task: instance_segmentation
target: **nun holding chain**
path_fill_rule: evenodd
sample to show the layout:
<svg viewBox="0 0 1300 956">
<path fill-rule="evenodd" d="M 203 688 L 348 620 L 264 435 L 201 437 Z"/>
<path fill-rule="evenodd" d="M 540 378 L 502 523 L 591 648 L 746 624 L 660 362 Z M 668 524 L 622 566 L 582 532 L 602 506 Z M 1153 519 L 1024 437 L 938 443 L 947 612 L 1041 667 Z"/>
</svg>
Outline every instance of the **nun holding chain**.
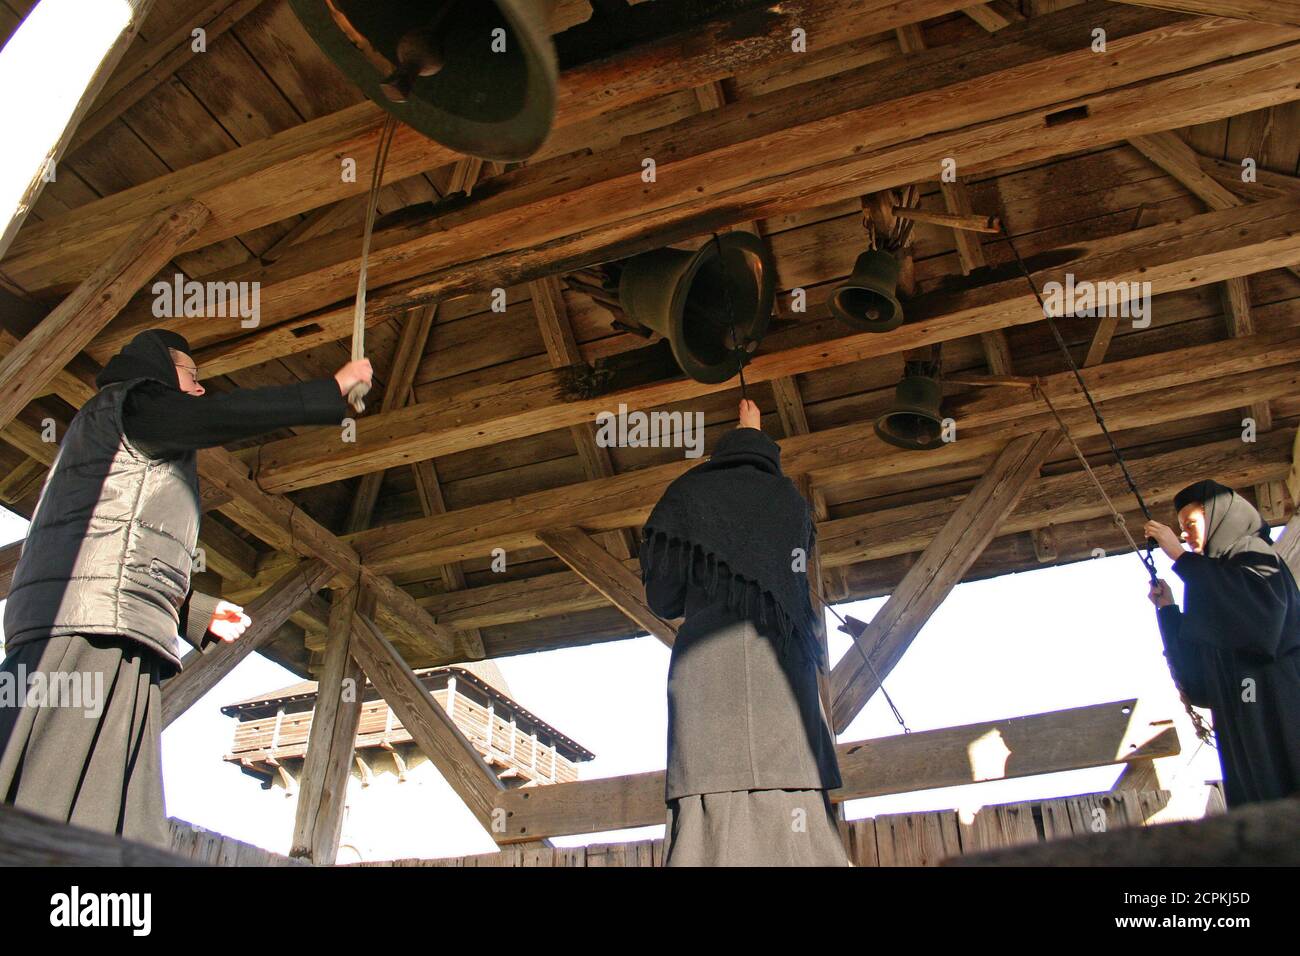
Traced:
<svg viewBox="0 0 1300 956">
<path fill-rule="evenodd" d="M 760 430 L 757 405 L 743 401 L 739 427 L 722 437 L 709 460 L 678 478 L 668 488 L 645 525 L 640 560 L 649 607 L 666 620 L 685 616 L 672 651 L 668 679 L 665 866 L 741 865 L 850 866 L 826 791 L 841 786 L 833 739 L 818 691 L 818 673 L 827 666 L 809 594 L 806 564 L 815 542 L 815 527 L 805 500 L 780 468 L 780 446 Z"/>
<path fill-rule="evenodd" d="M 1170 671 L 1191 703 L 1212 710 L 1228 807 L 1280 798 L 1300 792 L 1300 592 L 1289 568 L 1273 548 L 1267 526 L 1256 509 L 1239 494 L 1215 481 L 1203 480 L 1184 489 L 1174 498 L 1188 551 L 1172 529 L 1156 521 L 1147 522 L 1146 531 L 1174 561 L 1173 570 L 1183 580 L 1185 609 L 1179 611 L 1166 581 L 1152 585 L 1150 598 L 1155 605 Z"/>
</svg>

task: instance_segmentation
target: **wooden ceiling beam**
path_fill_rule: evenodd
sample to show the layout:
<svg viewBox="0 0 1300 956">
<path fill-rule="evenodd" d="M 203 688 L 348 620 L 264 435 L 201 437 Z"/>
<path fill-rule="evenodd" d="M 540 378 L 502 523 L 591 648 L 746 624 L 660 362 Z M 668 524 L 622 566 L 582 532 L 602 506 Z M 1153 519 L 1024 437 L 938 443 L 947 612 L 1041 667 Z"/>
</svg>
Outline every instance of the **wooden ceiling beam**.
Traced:
<svg viewBox="0 0 1300 956">
<path fill-rule="evenodd" d="M 492 191 L 480 190 L 473 201 L 440 209 L 377 232 L 368 265 L 377 315 L 424 300 L 520 282 L 687 239 L 729 224 L 785 213 L 932 177 L 942 156 L 963 156 L 963 169 L 1011 163 L 1105 145 L 1119 128 L 1143 133 L 1300 98 L 1300 90 L 1280 77 L 1300 69 L 1300 44 L 1276 46 L 1293 33 L 1282 28 L 1231 21 L 1153 25 L 1158 14 L 1114 6 L 1095 12 L 1107 33 L 1111 69 L 1097 71 L 1095 54 L 1076 43 L 1077 12 L 1065 11 L 976 42 L 941 48 L 775 92 L 680 121 L 598 154 L 534 163 L 494 178 Z M 321 309 L 312 324 L 340 327 L 336 306 L 356 287 L 356 247 L 351 236 L 327 237 L 295 247 L 271 268 L 242 267 L 207 278 L 260 283 L 262 326 L 245 339 L 276 341 L 279 326 Z M 89 353 L 102 362 L 135 332 L 158 321 L 144 302 L 95 339 Z M 212 323 L 180 318 L 167 324 L 202 347 L 225 336 Z M 644 155 L 660 158 L 654 189 L 627 189 Z M 892 118 L 902 110 L 910 114 L 903 142 Z M 762 178 L 750 174 L 754 154 L 768 157 Z M 23 275 L 9 262 L 4 271 L 21 284 Z M 794 137 L 802 144 L 798 151 L 782 147 Z"/>
<path fill-rule="evenodd" d="M 495 546 L 509 550 L 538 546 L 537 531 L 575 523 L 593 532 L 642 523 L 668 483 L 695 463 L 684 459 L 599 480 L 582 482 L 461 509 L 440 516 L 407 521 L 351 536 L 348 540 L 365 558 L 366 565 L 382 573 L 409 572 L 441 562 L 488 555 Z M 1172 411 L 1173 417 L 1234 408 L 1243 394 L 1283 394 L 1289 389 L 1300 354 L 1300 330 L 1290 329 L 1111 363 L 1083 372 L 1097 402 L 1115 402 L 1115 429 L 1169 420 L 1171 410 L 1158 407 L 1149 397 L 1165 389 L 1174 389 L 1168 400 L 1184 403 Z M 991 454 L 1010 437 L 1043 428 L 1052 418 L 1027 389 L 1000 386 L 949 398 L 945 411 L 957 421 L 959 440 L 923 455 L 889 449 L 875 434 L 870 422 L 857 423 L 781 440 L 783 468 L 788 476 L 811 473 L 815 483 L 829 484 L 942 466 Z M 1083 437 L 1098 433 L 1071 373 L 1044 377 L 1043 386 L 1076 434 Z"/>
<path fill-rule="evenodd" d="M 205 43 L 209 44 L 258 7 L 264 0 L 185 0 L 189 5 L 198 7 L 169 33 L 140 47 L 132 48 L 113 72 L 90 112 L 79 126 L 67 150 L 69 158 L 82 146 L 189 62 L 195 54 L 193 31 L 200 28 L 205 31 Z"/>
<path fill-rule="evenodd" d="M 1185 476 L 1194 471 L 1210 471 L 1232 486 L 1246 486 L 1284 478 L 1288 472 L 1291 430 L 1272 433 L 1245 447 L 1238 439 L 1187 446 L 1181 449 L 1130 461 L 1130 469 L 1150 505 L 1170 505 Z M 491 627 L 595 609 L 605 604 L 575 575 L 566 571 L 473 588 L 457 594 L 437 594 L 419 600 L 450 627 Z M 955 510 L 956 502 L 946 495 L 941 498 L 818 522 L 818 540 L 823 565 L 843 568 L 921 552 Z M 1015 509 L 999 528 L 998 537 L 1093 520 L 1110 514 L 1083 472 L 1073 471 L 1038 479 L 1024 494 Z M 1110 496 L 1123 502 L 1127 487 L 1117 465 L 1099 465 L 1094 469 Z M 635 559 L 623 563 L 630 576 L 640 573 Z"/>
<path fill-rule="evenodd" d="M 356 442 L 337 445 L 327 452 L 309 435 L 268 442 L 260 452 L 260 486 L 276 492 L 305 488 L 411 460 L 431 458 L 514 438 L 593 421 L 597 412 L 624 401 L 632 409 L 648 409 L 734 388 L 732 383 L 706 384 L 683 378 L 657 382 L 589 399 L 556 403 L 555 396 L 563 391 L 561 377 L 553 371 L 468 391 L 444 403 L 425 403 L 363 419 L 358 424 Z M 1077 281 L 1150 283 L 1152 294 L 1180 290 L 1300 260 L 1300 202 L 1261 203 L 1161 224 L 1072 248 L 1069 266 Z M 841 365 L 1013 325 L 1042 321 L 1042 311 L 1022 278 L 1006 279 L 952 293 L 921 295 L 909 302 L 909 322 L 888 333 L 863 332 L 830 337 L 844 330 L 838 322 L 826 318 L 824 338 L 809 344 L 780 348 L 796 336 L 798 341 L 809 343 L 809 329 L 804 323 L 784 337 L 780 332 L 769 336 L 762 351 L 747 365 L 746 378 L 751 383 Z M 1040 287 L 1065 269 L 1037 270 L 1035 278 Z"/>
<path fill-rule="evenodd" d="M 106 198 L 24 231 L 4 268 L 28 292 L 82 279 L 128 235 L 133 223 L 180 199 L 197 198 L 213 209 L 213 220 L 189 248 L 199 248 L 366 191 L 370 178 L 363 174 L 346 184 L 339 175 L 339 157 L 371 157 L 386 115 L 376 104 L 365 102 Z M 560 140 L 565 129 L 626 105 L 710 82 L 791 56 L 790 37 L 796 27 L 805 30 L 813 43 L 842 43 L 920 19 L 941 16 L 961 8 L 960 0 L 825 0 L 787 0 L 761 17 L 721 18 L 682 35 L 665 38 L 564 72 L 559 79 L 554 140 Z M 393 142 L 387 168 L 390 180 L 398 180 L 452 163 L 461 155 L 402 125 Z"/>
<path fill-rule="evenodd" d="M 136 233 L 10 351 L 0 363 L 0 425 L 10 423 L 22 408 L 43 392 L 49 383 L 125 305 L 130 298 L 171 260 L 179 247 L 203 225 L 210 213 L 201 203 L 186 201 L 163 211 L 139 228 Z"/>
<path fill-rule="evenodd" d="M 435 622 L 410 596 L 387 577 L 362 564 L 356 551 L 307 515 L 290 500 L 266 492 L 251 478 L 242 462 L 222 449 L 206 449 L 199 452 L 199 472 L 207 482 L 233 499 L 221 509 L 227 516 L 278 550 L 324 560 L 335 572 L 334 583 L 342 587 L 358 583 L 375 593 L 379 601 L 378 614 L 384 622 L 425 652 L 444 655 L 455 651 L 454 631 Z"/>
<path fill-rule="evenodd" d="M 1212 17 L 1236 18 L 1283 25 L 1300 26 L 1300 0 L 1120 0 L 1130 4 Z"/>
<path fill-rule="evenodd" d="M 1061 437 L 1056 429 L 1016 438 L 1009 442 L 928 545 L 860 635 L 852 635 L 858 650 L 850 650 L 832 670 L 833 709 L 830 718 L 837 734 L 845 730 L 896 665 L 929 618 L 971 567 L 1038 474 Z"/>
<path fill-rule="evenodd" d="M 570 527 L 539 532 L 539 540 L 586 582 L 622 611 L 630 620 L 671 648 L 676 639 L 677 627 L 655 615 L 646 602 L 641 579 L 579 528 Z"/>
</svg>

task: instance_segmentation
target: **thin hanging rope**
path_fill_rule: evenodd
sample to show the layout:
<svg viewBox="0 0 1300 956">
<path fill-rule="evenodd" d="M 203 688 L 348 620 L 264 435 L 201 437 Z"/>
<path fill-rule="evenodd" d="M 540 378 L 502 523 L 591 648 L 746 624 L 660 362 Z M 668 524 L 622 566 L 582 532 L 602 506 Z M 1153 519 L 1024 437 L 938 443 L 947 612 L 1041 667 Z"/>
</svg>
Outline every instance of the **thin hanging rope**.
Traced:
<svg viewBox="0 0 1300 956">
<path fill-rule="evenodd" d="M 747 358 L 747 354 L 739 339 L 730 287 L 723 262 L 723 252 L 717 232 L 712 232 L 712 238 L 718 258 L 718 263 L 722 282 L 726 315 L 731 331 L 733 349 L 737 354 L 739 379 L 742 395 L 742 401 L 747 401 L 747 390 L 744 374 L 744 367 Z"/>
<path fill-rule="evenodd" d="M 857 638 L 852 632 L 852 628 L 833 606 L 822 597 L 817 588 L 813 587 L 810 580 L 809 592 L 845 626 L 852 643 L 858 650 L 877 683 L 879 689 L 884 697 L 896 720 L 907 735 L 912 732 L 886 689 L 882 678 L 876 670 L 867 653 L 858 642 Z"/>
<path fill-rule="evenodd" d="M 1002 232 L 1025 280 L 1030 287 L 1043 313 L 1045 319 L 1094 416 L 1120 468 L 1124 478 L 1147 521 L 1155 520 L 1140 492 L 1123 456 L 1108 428 L 1061 333 L 1050 315 L 1039 291 L 1007 230 L 1006 217 L 1002 216 Z M 1045 402 L 1088 476 L 1100 493 L 1114 520 L 1143 564 L 1153 585 L 1159 585 L 1159 580 L 1152 554 L 1156 543 L 1153 539 L 1147 538 L 1144 554 L 1128 530 L 1125 520 L 1101 484 L 1043 387 L 1041 380 L 1035 378 L 1034 390 Z M 1174 679 L 1175 687 L 1196 734 L 1203 744 L 1214 747 L 1214 729 L 1194 708 L 1181 685 Z"/>
<path fill-rule="evenodd" d="M 1038 303 L 1051 332 L 1093 414 L 1094 418 L 1103 434 L 1129 488 L 1146 520 L 1155 520 L 1128 468 L 1127 463 L 1105 422 L 1077 365 L 1009 233 L 1005 215 L 1002 219 L 1002 233 L 1025 279 Z M 1034 389 L 1045 401 L 1087 472 L 1102 495 L 1114 518 L 1145 567 L 1153 584 L 1159 580 L 1151 553 L 1155 546 L 1154 539 L 1147 539 L 1145 556 L 1129 532 L 1123 518 L 1096 478 L 1064 423 L 1039 382 Z"/>
<path fill-rule="evenodd" d="M 386 113 L 386 120 L 379 140 L 377 157 L 372 177 L 368 200 L 353 321 L 351 359 L 356 362 L 365 358 L 365 320 L 369 254 L 381 187 L 391 144 L 398 121 L 393 115 Z M 359 382 L 349 390 L 348 401 L 358 413 L 365 411 L 364 396 L 370 391 L 370 385 Z"/>
</svg>

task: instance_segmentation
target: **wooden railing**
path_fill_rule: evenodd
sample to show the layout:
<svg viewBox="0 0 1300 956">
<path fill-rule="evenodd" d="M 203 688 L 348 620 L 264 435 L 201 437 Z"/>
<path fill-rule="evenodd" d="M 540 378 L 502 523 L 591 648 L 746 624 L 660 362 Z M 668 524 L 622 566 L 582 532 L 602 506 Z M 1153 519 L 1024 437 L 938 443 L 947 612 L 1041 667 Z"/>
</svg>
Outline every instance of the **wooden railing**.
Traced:
<svg viewBox="0 0 1300 956">
<path fill-rule="evenodd" d="M 527 780 L 539 783 L 568 782 L 578 780 L 577 765 L 552 747 L 538 741 L 492 711 L 489 722 L 489 709 L 460 693 L 453 693 L 451 715 L 457 726 L 488 762 L 503 765 Z M 314 711 L 304 711 L 239 722 L 236 729 L 234 745 L 226 760 L 256 763 L 273 758 L 279 760 L 305 756 Z M 396 745 L 413 741 L 401 722 L 382 699 L 363 703 L 356 748 Z M 447 711 L 449 694 L 445 688 L 431 692 L 435 701 Z"/>
</svg>

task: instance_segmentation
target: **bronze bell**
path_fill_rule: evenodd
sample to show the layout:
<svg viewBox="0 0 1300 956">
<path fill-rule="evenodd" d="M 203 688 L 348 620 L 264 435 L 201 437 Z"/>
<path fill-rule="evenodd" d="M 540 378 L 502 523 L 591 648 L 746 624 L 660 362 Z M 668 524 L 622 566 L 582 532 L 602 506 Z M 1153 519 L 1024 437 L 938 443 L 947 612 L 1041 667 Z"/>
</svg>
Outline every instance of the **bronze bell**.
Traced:
<svg viewBox="0 0 1300 956">
<path fill-rule="evenodd" d="M 624 265 L 619 282 L 619 302 L 630 319 L 668 339 L 679 367 L 691 378 L 702 383 L 722 383 L 737 374 L 743 363 L 738 349 L 751 353 L 767 330 L 774 300 L 775 286 L 775 265 L 764 241 L 750 233 L 736 231 L 711 239 L 695 252 L 664 248 L 635 256 Z"/>
<path fill-rule="evenodd" d="M 942 439 L 943 417 L 941 409 L 942 387 L 939 378 L 930 375 L 911 372 L 905 374 L 897 386 L 894 404 L 876 420 L 874 428 L 877 436 L 891 445 L 910 450 L 934 450 L 944 445 Z"/>
<path fill-rule="evenodd" d="M 831 313 L 851 327 L 862 331 L 881 332 L 889 331 L 903 324 L 904 312 L 895 294 L 900 268 L 898 260 L 888 251 L 872 249 L 863 253 L 857 258 L 853 272 L 848 279 L 833 291 L 829 303 Z"/>
<path fill-rule="evenodd" d="M 291 6 L 316 43 L 369 98 L 420 133 L 461 153 L 504 162 L 521 161 L 534 153 L 550 133 L 556 106 L 557 61 L 550 28 L 553 0 L 290 0 Z"/>
</svg>

